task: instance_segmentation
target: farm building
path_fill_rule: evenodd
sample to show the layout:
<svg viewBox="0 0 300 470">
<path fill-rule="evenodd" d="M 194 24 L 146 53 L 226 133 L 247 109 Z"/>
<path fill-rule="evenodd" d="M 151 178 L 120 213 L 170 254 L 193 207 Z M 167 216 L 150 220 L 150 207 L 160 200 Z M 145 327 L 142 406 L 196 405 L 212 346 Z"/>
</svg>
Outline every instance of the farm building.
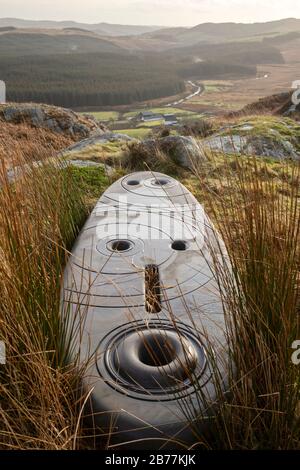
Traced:
<svg viewBox="0 0 300 470">
<path fill-rule="evenodd" d="M 145 111 L 147 112 L 142 112 L 138 114 L 136 118 L 138 122 L 139 121 L 142 122 L 157 121 L 165 119 L 163 118 L 165 117 L 161 114 L 154 113 L 150 111 Z"/>
</svg>

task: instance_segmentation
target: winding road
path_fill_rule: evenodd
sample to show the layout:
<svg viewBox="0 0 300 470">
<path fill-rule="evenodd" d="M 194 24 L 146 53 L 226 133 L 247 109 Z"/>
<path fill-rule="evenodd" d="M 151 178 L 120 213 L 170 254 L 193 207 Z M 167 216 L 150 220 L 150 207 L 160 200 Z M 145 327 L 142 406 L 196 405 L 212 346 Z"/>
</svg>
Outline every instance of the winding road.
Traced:
<svg viewBox="0 0 300 470">
<path fill-rule="evenodd" d="M 196 91 L 186 97 L 174 102 L 167 104 L 166 107 L 169 107 L 176 106 L 185 102 L 188 101 L 194 97 L 203 93 L 205 88 L 203 87 L 205 86 L 196 84 L 190 80 L 187 83 L 191 85 L 192 87 L 196 88 Z"/>
</svg>

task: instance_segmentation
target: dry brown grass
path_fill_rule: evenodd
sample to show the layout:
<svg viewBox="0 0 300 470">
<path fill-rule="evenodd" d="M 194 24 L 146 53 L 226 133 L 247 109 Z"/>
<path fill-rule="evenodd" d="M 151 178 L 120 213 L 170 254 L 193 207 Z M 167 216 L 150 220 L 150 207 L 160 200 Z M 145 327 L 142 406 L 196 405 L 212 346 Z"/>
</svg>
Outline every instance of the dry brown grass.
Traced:
<svg viewBox="0 0 300 470">
<path fill-rule="evenodd" d="M 62 150 L 72 144 L 75 140 L 70 137 L 65 135 L 61 135 L 45 129 L 39 128 L 33 128 L 28 125 L 24 124 L 15 125 L 15 124 L 6 123 L 0 120 L 0 165 L 4 164 L 6 168 L 12 166 L 13 161 L 18 158 L 17 154 L 21 153 L 22 157 L 29 161 L 37 161 L 42 160 L 54 152 Z"/>
<path fill-rule="evenodd" d="M 299 198 L 300 168 L 298 163 L 287 162 L 282 170 L 286 177 L 280 178 L 268 177 L 260 170 L 267 165 L 253 157 L 246 160 L 236 159 L 236 166 L 228 165 L 219 176 L 219 188 L 216 193 L 204 168 L 199 175 L 198 183 L 206 193 L 205 203 L 226 244 L 232 265 L 232 271 L 216 263 L 216 272 L 226 309 L 231 355 L 235 367 L 230 380 L 231 400 L 219 400 L 222 405 L 209 443 L 212 448 L 233 449 L 300 449 L 300 437 L 299 403 L 300 395 L 300 368 L 292 363 L 292 343 L 300 337 L 299 313 L 300 299 L 299 271 L 300 263 L 300 215 Z"/>
<path fill-rule="evenodd" d="M 60 292 L 62 272 L 66 257 L 80 226 L 86 215 L 79 189 L 75 186 L 68 169 L 59 169 L 59 162 L 49 163 L 26 172 L 13 185 L 8 182 L 5 167 L 0 171 L 0 291 L 1 305 L 0 312 L 1 338 L 6 344 L 7 360 L 5 365 L 0 367 L 0 394 L 1 398 L 0 417 L 0 449 L 76 449 L 80 425 L 79 412 L 81 404 L 80 385 L 80 373 L 75 364 L 67 362 L 70 346 L 65 324 L 60 319 Z M 21 144 L 15 147 L 12 164 L 19 167 L 28 162 L 28 154 L 20 152 Z M 41 142 L 36 139 L 34 143 L 30 142 L 26 150 L 38 149 L 40 161 L 52 155 L 41 147 Z M 37 133 L 40 139 L 46 139 L 47 133 Z"/>
</svg>

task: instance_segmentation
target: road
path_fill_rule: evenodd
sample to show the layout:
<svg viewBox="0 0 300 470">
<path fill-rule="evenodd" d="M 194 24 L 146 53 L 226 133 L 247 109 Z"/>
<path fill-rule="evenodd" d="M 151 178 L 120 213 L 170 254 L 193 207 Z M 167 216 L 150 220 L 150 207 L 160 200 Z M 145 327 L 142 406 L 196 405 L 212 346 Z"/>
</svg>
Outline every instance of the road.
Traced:
<svg viewBox="0 0 300 470">
<path fill-rule="evenodd" d="M 173 102 L 166 105 L 168 107 L 176 106 L 190 100 L 191 99 L 195 96 L 200 95 L 204 92 L 204 87 L 205 86 L 196 84 L 190 80 L 187 83 L 191 85 L 192 87 L 196 88 L 196 91 L 193 93 L 184 98 L 183 98 L 178 101 Z"/>
</svg>

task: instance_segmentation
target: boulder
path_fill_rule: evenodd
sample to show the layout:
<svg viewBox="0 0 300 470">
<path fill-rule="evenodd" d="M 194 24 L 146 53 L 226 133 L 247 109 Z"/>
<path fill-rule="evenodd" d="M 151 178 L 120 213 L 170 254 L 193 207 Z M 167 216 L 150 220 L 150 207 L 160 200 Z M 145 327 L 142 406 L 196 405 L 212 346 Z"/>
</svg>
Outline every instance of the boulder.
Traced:
<svg viewBox="0 0 300 470">
<path fill-rule="evenodd" d="M 85 116 L 68 109 L 42 104 L 28 103 L 21 104 L 14 103 L 0 104 L 0 120 L 15 124 L 25 123 L 33 127 L 40 128 L 45 128 L 57 133 L 69 135 L 77 140 L 86 138 L 95 135 L 103 134 L 106 130 L 104 126 L 90 116 Z"/>
<path fill-rule="evenodd" d="M 274 137 L 259 135 L 216 135 L 208 139 L 203 142 L 204 148 L 214 152 L 218 152 L 228 154 L 241 154 L 268 157 L 281 160 L 287 158 L 291 158 L 296 160 L 300 159 L 300 155 L 293 143 L 283 139 L 279 139 L 277 133 L 273 131 Z"/>
<path fill-rule="evenodd" d="M 163 137 L 158 139 L 147 139 L 142 142 L 144 149 L 149 152 L 161 151 L 181 166 L 192 169 L 197 161 L 205 159 L 204 153 L 198 142 L 193 137 L 185 136 L 172 136 Z"/>
<path fill-rule="evenodd" d="M 80 168 L 88 168 L 90 167 L 103 168 L 105 172 L 108 176 L 112 176 L 114 174 L 115 170 L 110 166 L 106 164 L 98 162 L 96 162 L 88 160 L 84 160 L 76 159 L 77 160 L 66 161 L 66 165 L 72 166 Z"/>
<path fill-rule="evenodd" d="M 124 134 L 110 132 L 106 132 L 101 134 L 90 137 L 77 142 L 66 149 L 64 153 L 73 152 L 77 152 L 85 150 L 90 147 L 97 145 L 103 145 L 107 143 L 116 142 L 124 143 L 128 142 L 135 141 L 135 139 Z"/>
</svg>

